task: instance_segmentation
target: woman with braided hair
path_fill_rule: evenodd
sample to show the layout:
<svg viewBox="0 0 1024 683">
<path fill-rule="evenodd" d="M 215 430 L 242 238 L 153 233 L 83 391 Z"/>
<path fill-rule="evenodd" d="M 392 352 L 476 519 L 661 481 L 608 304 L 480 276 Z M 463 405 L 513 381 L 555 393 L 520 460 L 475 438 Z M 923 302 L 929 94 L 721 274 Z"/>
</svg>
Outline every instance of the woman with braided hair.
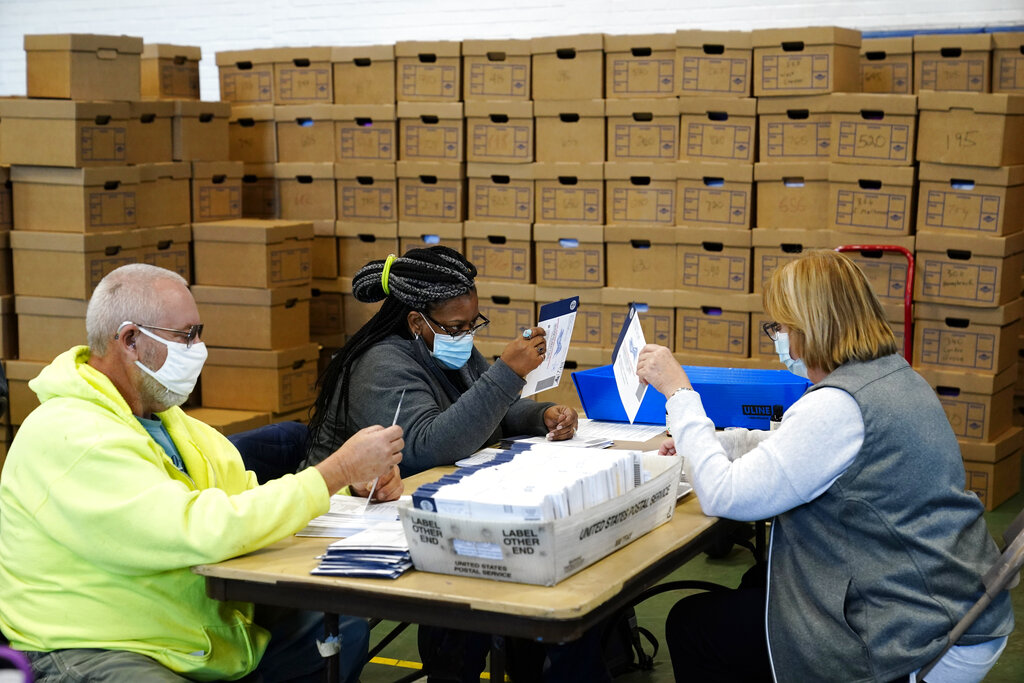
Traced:
<svg viewBox="0 0 1024 683">
<path fill-rule="evenodd" d="M 410 250 L 404 256 L 372 261 L 358 271 L 353 279 L 353 295 L 361 302 L 384 301 L 379 310 L 337 353 L 324 373 L 310 426 L 311 442 L 305 466 L 319 463 L 362 426 L 392 423 L 401 392 L 405 392 L 397 422 L 403 427 L 405 442 L 400 474 L 407 476 L 440 465 L 450 465 L 504 436 L 524 434 L 547 435 L 554 441 L 573 437 L 579 419 L 573 408 L 518 398 L 526 375 L 543 361 L 546 348 L 543 328 L 534 327 L 511 340 L 493 366 L 473 346 L 473 335 L 489 322 L 480 314 L 474 280 L 477 269 L 458 252 L 443 246 Z"/>
</svg>

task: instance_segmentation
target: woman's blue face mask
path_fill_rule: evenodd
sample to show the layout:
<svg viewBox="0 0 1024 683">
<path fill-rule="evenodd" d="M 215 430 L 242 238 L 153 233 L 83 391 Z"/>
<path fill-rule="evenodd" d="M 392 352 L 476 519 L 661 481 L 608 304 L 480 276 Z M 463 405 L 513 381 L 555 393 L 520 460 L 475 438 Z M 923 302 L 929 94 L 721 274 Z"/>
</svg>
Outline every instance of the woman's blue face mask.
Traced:
<svg viewBox="0 0 1024 683">
<path fill-rule="evenodd" d="M 433 348 L 430 354 L 447 368 L 455 370 L 462 368 L 468 361 L 472 353 L 474 342 L 473 334 L 466 334 L 457 340 L 450 335 L 437 332 L 430 324 L 426 317 L 420 314 L 424 321 L 434 334 Z"/>
</svg>

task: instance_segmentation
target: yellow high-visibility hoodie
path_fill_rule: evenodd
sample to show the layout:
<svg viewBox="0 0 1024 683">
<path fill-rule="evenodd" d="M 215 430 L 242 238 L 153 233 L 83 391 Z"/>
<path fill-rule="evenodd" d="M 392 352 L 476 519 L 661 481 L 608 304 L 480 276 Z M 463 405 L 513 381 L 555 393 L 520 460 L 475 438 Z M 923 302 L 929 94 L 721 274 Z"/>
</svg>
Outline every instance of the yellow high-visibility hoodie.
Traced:
<svg viewBox="0 0 1024 683">
<path fill-rule="evenodd" d="M 0 627 L 16 649 L 36 651 L 77 648 L 124 649 L 150 656 L 177 673 L 196 680 L 236 679 L 252 672 L 266 647 L 270 634 L 252 623 L 252 604 L 219 601 L 206 597 L 204 579 L 189 570 L 192 565 L 215 562 L 253 551 L 294 533 L 314 517 L 329 510 L 329 492 L 320 474 L 313 468 L 259 486 L 232 444 L 214 429 L 173 408 L 159 414 L 189 471 L 183 475 L 146 431 L 108 378 L 87 364 L 90 350 L 82 345 L 60 355 L 29 384 L 42 404 L 25 419 L 11 447 L 0 481 Z"/>
</svg>

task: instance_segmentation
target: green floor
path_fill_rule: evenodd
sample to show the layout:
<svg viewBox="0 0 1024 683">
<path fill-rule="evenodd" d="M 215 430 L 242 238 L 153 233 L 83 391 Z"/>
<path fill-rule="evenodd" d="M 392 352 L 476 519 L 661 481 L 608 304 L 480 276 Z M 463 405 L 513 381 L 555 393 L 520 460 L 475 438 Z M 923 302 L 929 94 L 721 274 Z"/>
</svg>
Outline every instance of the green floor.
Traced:
<svg viewBox="0 0 1024 683">
<path fill-rule="evenodd" d="M 668 611 L 677 598 L 677 594 L 669 593 L 651 599 L 637 608 L 640 625 L 652 631 L 662 643 L 653 671 L 629 673 L 614 680 L 625 683 L 661 683 L 673 680 L 671 664 L 664 643 L 664 622 Z M 388 658 L 388 662 L 370 662 L 361 676 L 362 683 L 379 683 L 392 682 L 411 672 L 419 663 L 414 627 L 411 627 L 387 647 L 378 659 Z M 735 547 L 731 554 L 721 560 L 712 560 L 702 556 L 681 567 L 665 580 L 700 579 L 735 586 L 742 574 L 751 565 L 750 552 Z M 1024 680 L 1024 627 L 1017 629 L 1011 636 L 1006 650 L 986 680 L 992 683 L 1019 683 Z M 991 532 L 998 537 L 1024 506 L 1024 492 L 1010 499 L 986 516 Z M 1013 590 L 1013 605 L 1018 624 L 1024 624 L 1024 586 Z M 383 623 L 374 630 L 375 640 L 388 631 L 391 624 Z"/>
</svg>

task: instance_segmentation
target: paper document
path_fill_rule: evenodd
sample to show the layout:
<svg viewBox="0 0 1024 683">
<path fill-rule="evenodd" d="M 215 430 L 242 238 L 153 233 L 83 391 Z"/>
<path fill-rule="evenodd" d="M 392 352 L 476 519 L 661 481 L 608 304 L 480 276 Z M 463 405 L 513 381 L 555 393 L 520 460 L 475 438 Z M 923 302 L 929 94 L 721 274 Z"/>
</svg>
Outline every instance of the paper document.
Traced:
<svg viewBox="0 0 1024 683">
<path fill-rule="evenodd" d="M 647 389 L 647 385 L 641 382 L 636 372 L 639 353 L 646 343 L 635 306 L 630 304 L 628 314 L 613 351 L 613 372 L 620 398 L 630 423 L 634 422 Z"/>
<path fill-rule="evenodd" d="M 616 422 L 610 422 L 580 418 L 576 438 L 593 439 L 605 439 L 613 441 L 626 441 L 643 442 L 665 433 L 665 425 L 627 424 Z"/>
<path fill-rule="evenodd" d="M 366 504 L 366 499 L 354 496 L 334 495 L 330 501 L 330 511 L 310 521 L 306 527 L 296 533 L 296 536 L 330 537 L 341 538 L 352 536 L 382 521 L 394 521 L 398 519 L 398 501 Z M 409 496 L 404 496 L 398 500 L 410 500 Z"/>
<path fill-rule="evenodd" d="M 569 348 L 570 341 L 578 307 L 579 297 L 573 297 L 556 302 L 547 304 L 540 308 L 538 326 L 544 329 L 546 334 L 545 339 L 546 353 L 544 361 L 525 377 L 526 384 L 521 394 L 522 397 L 527 397 L 548 389 L 554 388 L 559 384 Z"/>
</svg>

